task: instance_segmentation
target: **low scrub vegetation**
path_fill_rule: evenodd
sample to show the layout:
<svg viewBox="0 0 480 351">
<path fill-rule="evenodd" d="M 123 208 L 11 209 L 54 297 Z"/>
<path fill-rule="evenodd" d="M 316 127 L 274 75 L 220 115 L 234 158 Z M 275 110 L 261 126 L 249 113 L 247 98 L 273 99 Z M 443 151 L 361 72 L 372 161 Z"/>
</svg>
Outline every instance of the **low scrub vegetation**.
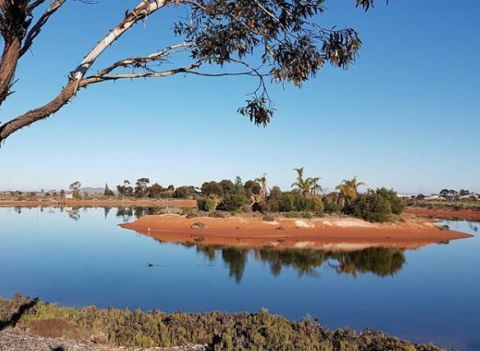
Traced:
<svg viewBox="0 0 480 351">
<path fill-rule="evenodd" d="M 457 211 L 462 210 L 480 210 L 480 201 L 478 200 L 430 200 L 409 199 L 407 202 L 407 206 L 412 207 L 420 207 L 432 209 L 445 209 Z"/>
<path fill-rule="evenodd" d="M 405 201 L 397 196 L 397 195 L 394 191 L 383 188 L 375 190 L 369 190 L 366 194 L 361 194 L 351 206 L 348 211 L 353 213 L 354 215 L 367 221 L 376 222 L 386 222 L 392 220 L 393 215 L 399 215 L 403 213 L 405 206 Z"/>
<path fill-rule="evenodd" d="M 169 347 L 196 344 L 206 344 L 208 350 L 237 351 L 263 350 L 306 351 L 314 350 L 333 351 L 387 350 L 406 351 L 441 351 L 433 345 L 417 345 L 370 329 L 360 333 L 350 330 L 338 330 L 334 331 L 321 327 L 316 320 L 310 319 L 294 322 L 262 310 L 257 313 L 230 314 L 217 312 L 197 314 L 179 313 L 168 314 L 160 311 L 145 312 L 114 309 L 101 309 L 90 307 L 80 309 L 66 308 L 38 301 L 19 318 L 15 328 L 26 329 L 37 335 L 47 335 L 51 337 L 87 338 L 93 335 L 105 335 L 108 343 L 117 346 L 142 347 Z M 20 307 L 28 303 L 28 299 L 18 296 L 11 301 L 0 299 L 0 321 L 10 320 Z"/>
</svg>

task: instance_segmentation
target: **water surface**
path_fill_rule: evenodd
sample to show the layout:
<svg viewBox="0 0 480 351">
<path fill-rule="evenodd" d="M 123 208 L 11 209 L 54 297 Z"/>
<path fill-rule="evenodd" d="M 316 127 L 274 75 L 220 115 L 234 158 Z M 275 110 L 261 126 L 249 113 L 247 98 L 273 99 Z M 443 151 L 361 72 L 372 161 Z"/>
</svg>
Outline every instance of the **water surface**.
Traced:
<svg viewBox="0 0 480 351">
<path fill-rule="evenodd" d="M 100 307 L 108 306 L 195 312 L 218 310 L 231 312 L 256 311 L 263 307 L 291 319 L 300 319 L 308 315 L 318 318 L 322 324 L 332 328 L 351 327 L 359 330 L 371 327 L 417 342 L 434 342 L 441 345 L 467 351 L 480 350 L 480 237 L 452 242 L 447 245 L 434 245 L 411 251 L 373 249 L 350 253 L 339 253 L 302 250 L 279 251 L 271 249 L 249 250 L 169 244 L 121 228 L 116 225 L 144 212 L 139 209 L 28 209 L 0 208 L 0 295 L 6 297 L 19 293 L 68 306 L 96 305 Z M 480 224 L 461 221 L 446 222 L 453 229 L 475 234 Z"/>
</svg>

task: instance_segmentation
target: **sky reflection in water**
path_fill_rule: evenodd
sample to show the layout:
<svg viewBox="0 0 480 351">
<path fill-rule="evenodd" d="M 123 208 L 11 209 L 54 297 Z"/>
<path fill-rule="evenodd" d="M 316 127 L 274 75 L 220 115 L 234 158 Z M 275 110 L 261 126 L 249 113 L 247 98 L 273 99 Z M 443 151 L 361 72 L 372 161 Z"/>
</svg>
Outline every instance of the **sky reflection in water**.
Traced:
<svg viewBox="0 0 480 351">
<path fill-rule="evenodd" d="M 0 295 L 9 297 L 18 292 L 64 305 L 76 306 L 93 305 L 149 309 L 158 308 L 167 311 L 255 311 L 263 307 L 292 319 L 299 319 L 309 315 L 319 318 L 321 323 L 333 328 L 349 326 L 358 329 L 372 327 L 415 341 L 432 341 L 445 346 L 454 346 L 467 351 L 480 349 L 480 273 L 480 241 L 478 236 L 444 245 L 434 245 L 412 251 L 373 249 L 344 253 L 307 250 L 242 249 L 168 244 L 121 228 L 117 224 L 156 210 L 124 209 L 26 209 L 0 208 Z M 475 234 L 475 223 L 461 222 L 446 222 L 453 229 Z"/>
</svg>

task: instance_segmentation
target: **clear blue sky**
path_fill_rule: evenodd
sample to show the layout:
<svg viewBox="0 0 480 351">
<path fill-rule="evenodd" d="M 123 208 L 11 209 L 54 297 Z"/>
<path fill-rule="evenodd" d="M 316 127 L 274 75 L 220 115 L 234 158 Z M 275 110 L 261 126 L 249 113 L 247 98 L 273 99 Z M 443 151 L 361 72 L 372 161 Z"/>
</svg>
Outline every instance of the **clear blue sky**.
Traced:
<svg viewBox="0 0 480 351">
<path fill-rule="evenodd" d="M 480 190 L 480 69 L 478 63 L 480 53 L 478 17 L 480 2 L 476 0 L 448 1 L 391 0 L 388 6 L 382 1 L 377 1 L 376 7 L 366 14 L 354 7 L 354 0 L 326 0 L 328 12 L 321 17 L 325 25 L 352 26 L 360 32 L 364 44 L 357 62 L 346 71 L 326 67 L 317 77 L 302 88 L 272 86 L 270 93 L 276 103 L 277 113 L 271 125 L 265 129 L 256 127 L 235 112 L 257 83 L 250 79 L 189 77 L 179 76 L 159 80 L 107 83 L 82 90 L 70 104 L 51 118 L 13 135 L 0 150 L 0 189 L 67 188 L 72 181 L 79 180 L 85 186 L 103 186 L 106 182 L 112 187 L 126 179 L 134 180 L 145 176 L 164 185 L 200 184 L 205 180 L 241 177 L 245 180 L 267 173 L 270 183 L 288 188 L 294 179 L 293 167 L 305 166 L 307 175 L 321 176 L 324 187 L 331 191 L 340 180 L 356 175 L 371 187 L 383 186 L 392 187 L 403 193 L 435 192 L 444 187 Z M 95 6 L 70 1 L 46 27 L 30 52 L 21 61 L 13 94 L 0 110 L 0 122 L 51 99 L 65 83 L 67 75 L 96 41 L 100 39 L 136 1 L 130 0 L 102 0 Z M 170 29 L 174 15 L 185 11 L 167 10 L 150 17 L 145 25 L 140 25 L 114 45 L 96 66 L 100 68 L 121 57 L 150 53 L 173 41 Z"/>
</svg>

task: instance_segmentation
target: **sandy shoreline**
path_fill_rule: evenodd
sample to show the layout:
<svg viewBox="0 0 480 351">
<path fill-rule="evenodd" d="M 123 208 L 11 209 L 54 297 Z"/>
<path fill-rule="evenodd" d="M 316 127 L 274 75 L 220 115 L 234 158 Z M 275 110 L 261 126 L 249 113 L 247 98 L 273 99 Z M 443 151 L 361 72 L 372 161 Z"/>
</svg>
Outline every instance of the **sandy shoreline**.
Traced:
<svg viewBox="0 0 480 351">
<path fill-rule="evenodd" d="M 90 200 L 74 200 L 68 199 L 61 201 L 51 199 L 47 200 L 35 200 L 31 201 L 27 200 L 0 200 L 0 207 L 167 207 L 190 208 L 196 208 L 196 200 L 174 199 L 128 199 L 100 200 L 96 199 Z"/>
<path fill-rule="evenodd" d="M 201 217 L 188 219 L 182 216 L 172 215 L 161 215 L 159 216 L 145 216 L 131 223 L 121 224 L 122 227 L 167 242 L 188 244 L 214 245 L 250 248 L 273 247 L 281 249 L 291 248 L 304 249 L 340 250 L 344 251 L 365 249 L 371 247 L 384 247 L 404 249 L 414 249 L 430 244 L 447 242 L 472 237 L 467 234 L 438 228 L 432 220 L 409 217 L 406 222 L 390 224 L 377 224 L 365 222 L 356 218 L 330 216 L 309 220 L 280 218 L 273 222 L 266 222 L 257 217 L 234 217 L 222 219 L 217 218 Z M 205 228 L 193 229 L 192 225 L 201 222 Z"/>
<path fill-rule="evenodd" d="M 455 210 L 435 208 L 432 209 L 420 207 L 408 207 L 405 211 L 407 214 L 414 215 L 418 217 L 422 217 L 442 219 L 461 220 L 480 221 L 480 210 Z"/>
</svg>

